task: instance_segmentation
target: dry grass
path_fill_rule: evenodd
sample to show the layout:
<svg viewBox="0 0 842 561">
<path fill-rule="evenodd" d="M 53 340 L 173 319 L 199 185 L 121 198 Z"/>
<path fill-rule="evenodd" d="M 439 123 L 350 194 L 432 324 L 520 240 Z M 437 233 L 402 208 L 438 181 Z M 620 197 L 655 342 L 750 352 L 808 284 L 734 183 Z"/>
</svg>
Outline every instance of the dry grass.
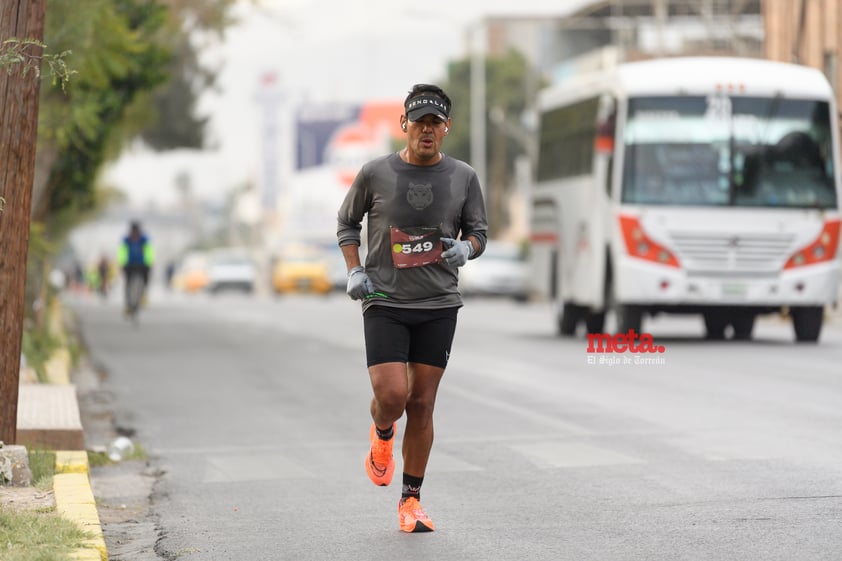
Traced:
<svg viewBox="0 0 842 561">
<path fill-rule="evenodd" d="M 81 546 L 84 540 L 91 537 L 71 521 L 64 519 L 54 512 L 44 512 L 13 509 L 0 505 L 0 558 L 4 561 L 67 561 L 71 552 Z"/>
<path fill-rule="evenodd" d="M 89 535 L 72 522 L 60 517 L 55 511 L 55 500 L 52 489 L 52 482 L 55 469 L 55 452 L 41 450 L 29 450 L 29 463 L 33 478 L 33 485 L 28 487 L 0 486 L 0 560 L 5 561 L 66 561 L 70 559 L 70 553 L 79 547 Z"/>
</svg>

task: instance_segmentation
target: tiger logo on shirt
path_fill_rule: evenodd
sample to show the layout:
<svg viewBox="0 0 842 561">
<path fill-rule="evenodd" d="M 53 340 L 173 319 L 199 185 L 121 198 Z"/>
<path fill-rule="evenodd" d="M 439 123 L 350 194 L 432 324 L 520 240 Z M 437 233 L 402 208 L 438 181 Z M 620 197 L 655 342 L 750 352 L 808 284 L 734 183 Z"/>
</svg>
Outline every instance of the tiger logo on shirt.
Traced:
<svg viewBox="0 0 842 561">
<path fill-rule="evenodd" d="M 419 184 L 409 183 L 409 188 L 407 192 L 407 200 L 412 207 L 417 210 L 423 210 L 432 204 L 433 200 L 433 190 L 431 184 Z"/>
</svg>

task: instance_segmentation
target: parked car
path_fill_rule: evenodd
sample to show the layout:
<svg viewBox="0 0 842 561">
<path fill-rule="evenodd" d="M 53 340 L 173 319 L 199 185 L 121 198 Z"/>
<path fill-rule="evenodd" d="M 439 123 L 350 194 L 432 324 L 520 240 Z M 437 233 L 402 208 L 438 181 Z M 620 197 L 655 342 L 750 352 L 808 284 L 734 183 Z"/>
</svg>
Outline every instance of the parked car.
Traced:
<svg viewBox="0 0 842 561">
<path fill-rule="evenodd" d="M 307 293 L 328 294 L 334 289 L 334 283 L 331 277 L 327 257 L 324 252 L 315 247 L 301 246 L 296 246 L 285 249 L 279 256 L 272 269 L 271 282 L 274 291 L 279 294 L 301 292 Z"/>
<path fill-rule="evenodd" d="M 172 280 L 172 287 L 177 290 L 190 293 L 198 292 L 205 289 L 209 281 L 208 274 L 209 261 L 206 253 L 197 251 L 186 254 L 180 261 L 174 273 Z"/>
<path fill-rule="evenodd" d="M 483 254 L 476 259 L 470 261 L 459 270 L 459 285 L 461 293 L 465 296 L 486 296 L 509 297 L 519 301 L 526 301 L 528 297 L 528 267 L 523 250 L 516 244 L 495 240 L 489 240 Z"/>
<path fill-rule="evenodd" d="M 242 251 L 225 249 L 212 252 L 209 261 L 207 290 L 212 293 L 230 290 L 244 291 L 249 293 L 254 291 L 258 274 L 256 263 L 249 255 Z"/>
<path fill-rule="evenodd" d="M 334 290 L 345 292 L 347 285 L 347 268 L 345 260 L 340 248 L 336 246 L 328 248 L 327 253 L 328 274 L 333 286 Z"/>
</svg>

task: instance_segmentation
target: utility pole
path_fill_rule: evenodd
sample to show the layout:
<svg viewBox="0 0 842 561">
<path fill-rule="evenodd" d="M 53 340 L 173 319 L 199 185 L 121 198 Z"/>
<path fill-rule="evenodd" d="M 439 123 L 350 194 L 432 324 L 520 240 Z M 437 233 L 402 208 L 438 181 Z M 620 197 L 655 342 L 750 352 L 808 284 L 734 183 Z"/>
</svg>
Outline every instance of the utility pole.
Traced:
<svg viewBox="0 0 842 561">
<path fill-rule="evenodd" d="M 9 444 L 16 443 L 18 390 L 25 295 L 26 268 L 35 159 L 40 83 L 38 75 L 31 71 L 24 74 L 22 64 L 20 68 L 0 68 L 0 440 Z M 0 49 L 6 40 L 11 39 L 43 41 L 46 0 L 3 0 L 0 4 Z M 41 48 L 36 45 L 27 45 L 24 51 L 40 66 Z"/>
<path fill-rule="evenodd" d="M 486 164 L 487 160 L 486 149 L 486 59 L 487 35 L 484 21 L 479 21 L 474 26 L 471 36 L 470 87 L 471 107 L 470 124 L 471 136 L 470 149 L 471 165 L 476 172 L 482 189 L 487 192 Z"/>
</svg>

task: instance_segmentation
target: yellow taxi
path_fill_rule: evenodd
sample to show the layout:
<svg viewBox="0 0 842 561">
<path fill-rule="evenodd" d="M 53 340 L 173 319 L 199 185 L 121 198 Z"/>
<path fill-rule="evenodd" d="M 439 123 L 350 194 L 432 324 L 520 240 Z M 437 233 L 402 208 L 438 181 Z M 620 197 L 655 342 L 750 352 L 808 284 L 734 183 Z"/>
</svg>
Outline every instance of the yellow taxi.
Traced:
<svg viewBox="0 0 842 561">
<path fill-rule="evenodd" d="M 195 293 L 200 292 L 208 286 L 209 280 L 209 262 L 208 255 L 203 252 L 193 252 L 186 255 L 173 276 L 172 285 L 174 289 L 189 293 Z"/>
<path fill-rule="evenodd" d="M 274 291 L 279 294 L 290 293 L 305 293 L 328 294 L 333 290 L 333 283 L 330 276 L 328 261 L 324 253 L 315 248 L 297 246 L 283 251 L 279 256 L 272 269 L 271 281 Z"/>
</svg>

